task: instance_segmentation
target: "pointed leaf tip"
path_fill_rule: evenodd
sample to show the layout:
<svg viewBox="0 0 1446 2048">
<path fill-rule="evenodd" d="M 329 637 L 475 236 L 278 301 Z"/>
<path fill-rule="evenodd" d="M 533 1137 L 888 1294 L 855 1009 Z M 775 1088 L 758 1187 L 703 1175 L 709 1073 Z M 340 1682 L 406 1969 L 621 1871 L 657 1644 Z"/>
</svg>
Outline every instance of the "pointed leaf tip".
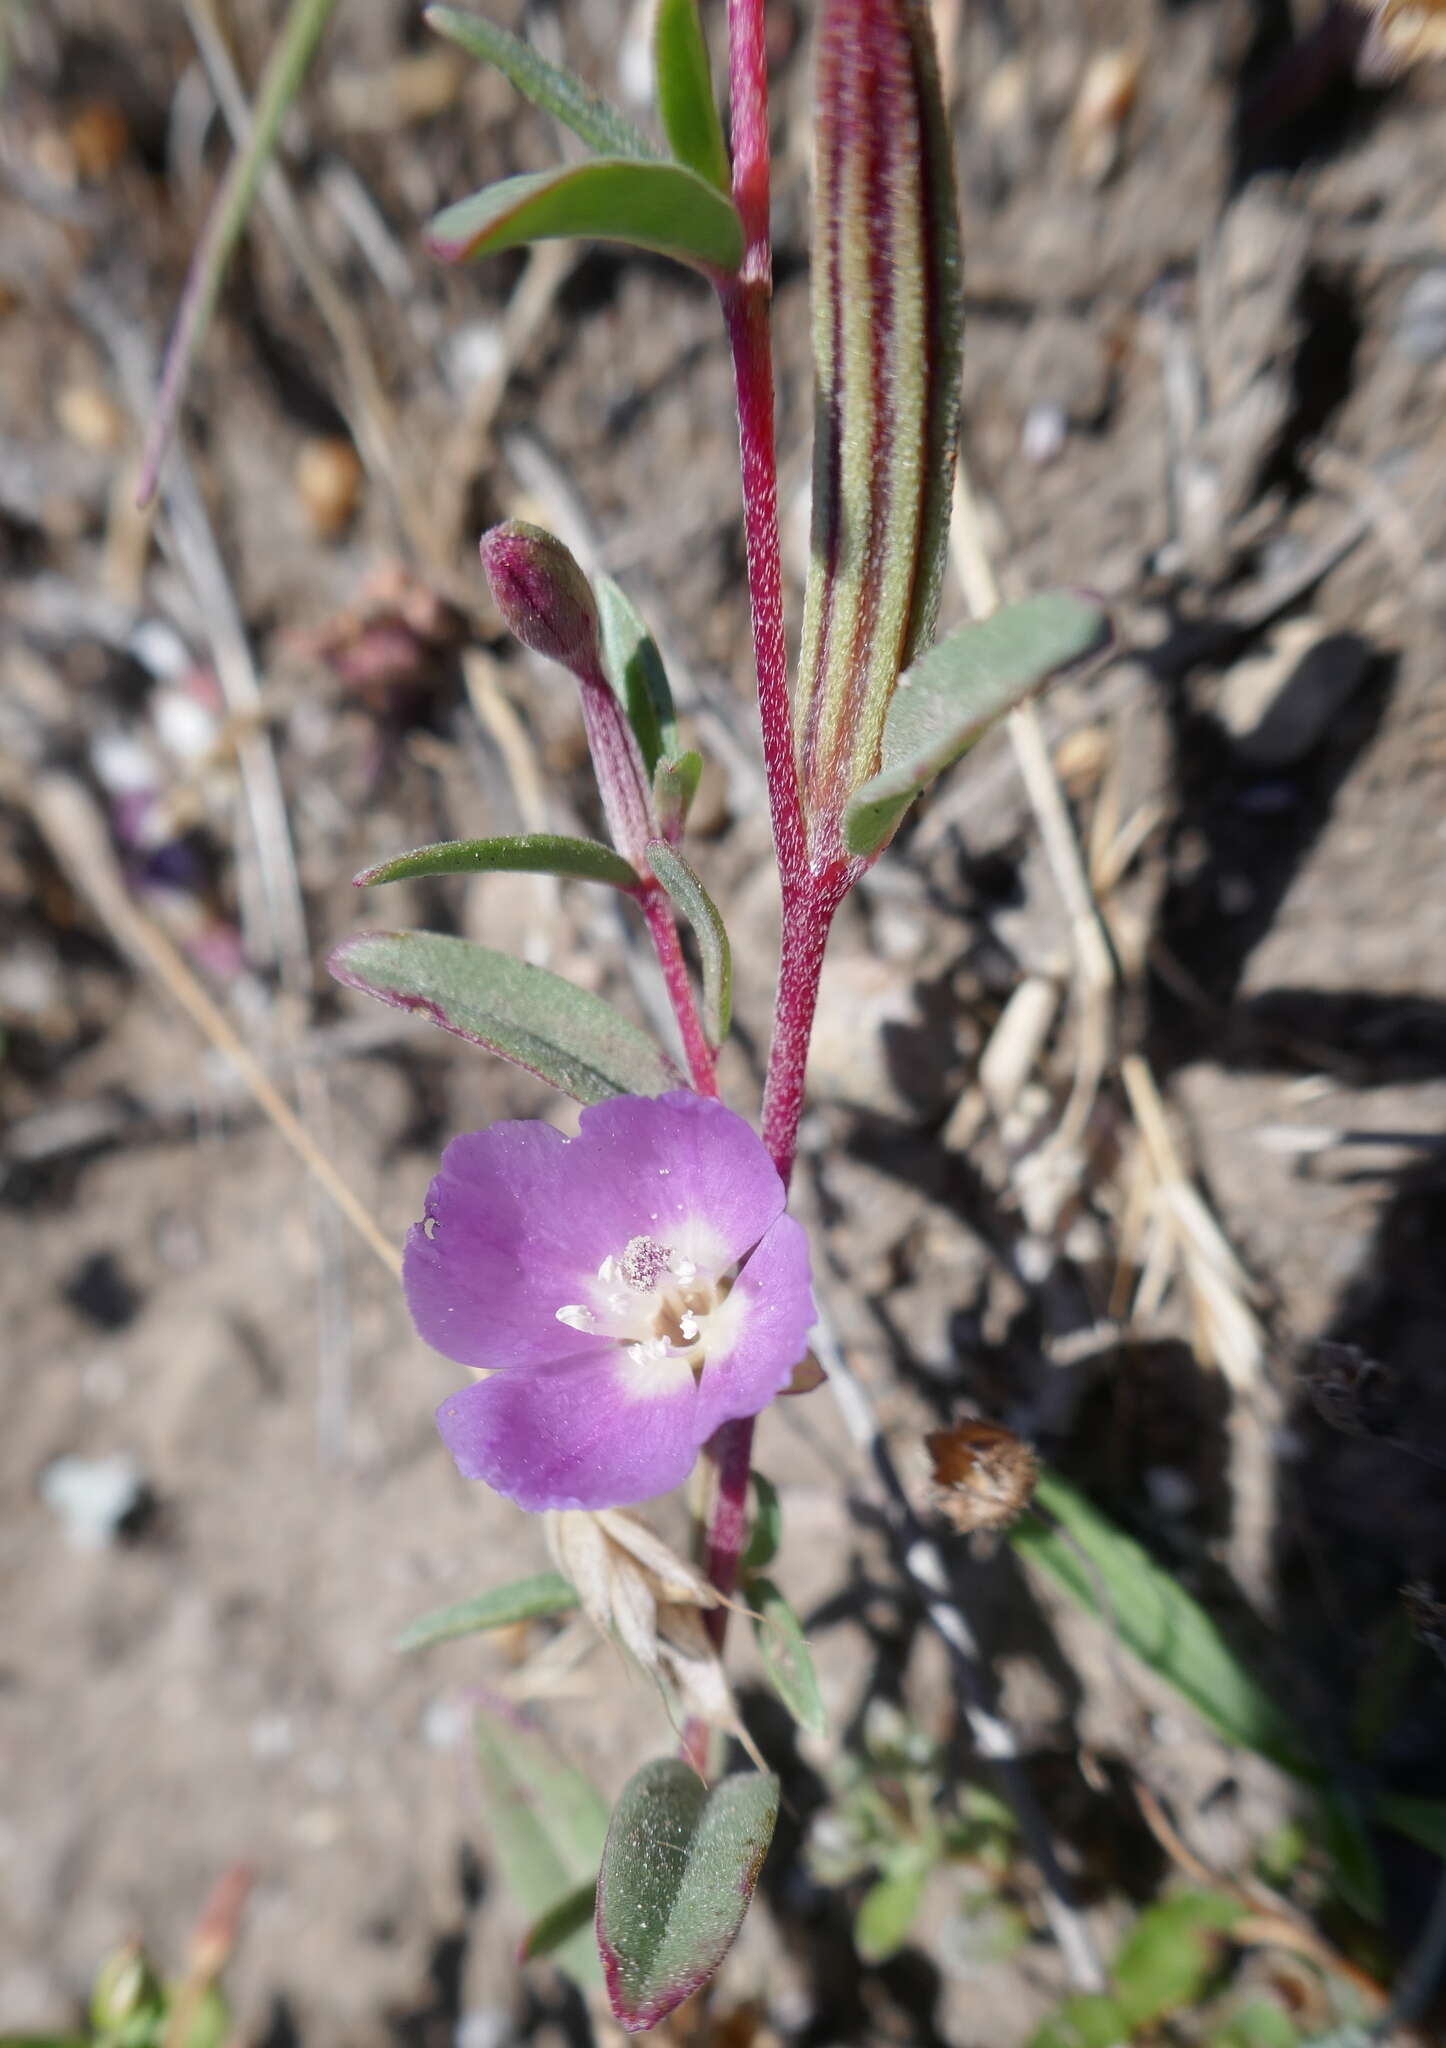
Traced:
<svg viewBox="0 0 1446 2048">
<path fill-rule="evenodd" d="M 362 871 L 353 878 L 355 888 L 371 887 L 405 879 L 499 871 L 542 873 L 603 882 L 628 891 L 637 888 L 638 875 L 622 857 L 600 842 L 547 833 L 538 833 L 436 843 L 401 854 Z"/>
<path fill-rule="evenodd" d="M 915 796 L 995 722 L 1058 674 L 1106 654 L 1113 638 L 1109 613 L 1099 602 L 1081 593 L 1062 591 L 1029 598 L 955 630 L 928 650 L 899 680 L 888 707 L 878 771 L 851 795 L 845 817 L 844 843 L 852 854 L 871 856 L 884 845 Z"/>
<path fill-rule="evenodd" d="M 657 147 L 615 108 L 593 95 L 576 75 L 547 61 L 533 47 L 488 18 L 443 4 L 426 7 L 423 18 L 429 27 L 477 59 L 495 65 L 527 99 L 576 133 L 591 149 L 601 154 L 649 160 L 659 159 Z"/>
<path fill-rule="evenodd" d="M 736 1936 L 749 1903 L 777 1820 L 780 1781 L 770 1773 L 748 1773 L 728 1777 L 710 1791 L 687 1765 L 671 1757 L 645 1765 L 627 1784 L 611 1819 L 598 1882 L 596 1932 L 613 2013 L 630 2032 L 653 2027 L 713 1974 Z"/>
</svg>

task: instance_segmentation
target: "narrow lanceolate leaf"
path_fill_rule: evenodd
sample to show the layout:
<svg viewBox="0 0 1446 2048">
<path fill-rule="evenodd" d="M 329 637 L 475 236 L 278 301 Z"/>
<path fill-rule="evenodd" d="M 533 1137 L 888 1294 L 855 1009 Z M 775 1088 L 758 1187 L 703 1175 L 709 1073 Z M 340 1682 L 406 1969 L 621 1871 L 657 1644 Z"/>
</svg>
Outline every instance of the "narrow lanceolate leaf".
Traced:
<svg viewBox="0 0 1446 2048">
<path fill-rule="evenodd" d="M 596 1879 L 589 1879 L 578 1886 L 532 1924 L 519 1947 L 519 1960 L 528 1961 L 550 1954 L 577 1938 L 588 1939 L 595 1915 Z M 594 1948 L 593 1961 L 597 1960 Z"/>
<path fill-rule="evenodd" d="M 675 156 L 723 192 L 730 191 L 730 166 L 713 86 L 707 47 L 699 18 L 697 0 L 658 0 L 654 26 L 655 77 L 658 111 L 663 131 Z"/>
<path fill-rule="evenodd" d="M 682 1084 L 679 1072 L 649 1038 L 602 999 L 547 971 L 459 938 L 420 931 L 358 933 L 334 948 L 327 965 L 336 979 L 396 1007 L 416 1011 L 444 1029 L 514 1062 L 585 1105 L 621 1093 L 656 1095 Z"/>
<path fill-rule="evenodd" d="M 650 776 L 655 774 L 661 760 L 678 756 L 679 746 L 676 720 L 670 687 L 656 642 L 633 603 L 611 577 L 599 573 L 591 580 L 597 607 L 601 662 L 607 679 L 625 709 Z"/>
<path fill-rule="evenodd" d="M 506 1886 L 530 1923 L 564 1911 L 580 1887 L 590 1883 L 596 1872 L 608 1829 L 606 1802 L 588 1779 L 559 1755 L 539 1729 L 516 1710 L 479 1711 L 475 1731 L 478 1762 L 486 1797 L 485 1819 Z M 558 1964 L 585 1987 L 599 1982 L 598 1955 L 587 1926 L 562 1939 L 554 1951 Z"/>
<path fill-rule="evenodd" d="M 612 106 L 593 95 L 574 74 L 547 61 L 534 48 L 487 18 L 449 6 L 430 6 L 423 15 L 427 25 L 477 59 L 494 64 L 528 100 L 564 124 L 599 154 L 648 160 L 661 156 L 655 144 Z"/>
<path fill-rule="evenodd" d="M 1035 1502 L 1060 1525 L 1058 1530 L 1032 1515 L 1009 1530 L 1009 1540 L 1026 1559 L 1040 1566 L 1071 1598 L 1103 1618 L 1132 1652 L 1180 1692 L 1230 1742 L 1255 1751 L 1303 1777 L 1316 1773 L 1298 1732 L 1227 1644 L 1208 1613 L 1134 1541 L 1057 1475 L 1045 1471 L 1039 1481 Z"/>
<path fill-rule="evenodd" d="M 435 1609 L 417 1618 L 394 1641 L 395 1650 L 410 1651 L 455 1638 L 575 1610 L 580 1598 L 570 1582 L 558 1572 L 545 1572 L 498 1587 L 475 1597 Z"/>
<path fill-rule="evenodd" d="M 958 629 L 924 653 L 898 681 L 885 718 L 879 770 L 852 794 L 845 816 L 844 839 L 849 853 L 870 856 L 883 845 L 918 792 L 1002 716 L 1063 670 L 1100 656 L 1110 644 L 1111 628 L 1107 611 L 1087 597 L 1066 591 L 1032 597 Z"/>
<path fill-rule="evenodd" d="M 722 917 L 691 865 L 663 838 L 649 842 L 645 854 L 652 871 L 674 904 L 691 925 L 698 943 L 703 975 L 703 1026 L 710 1045 L 718 1049 L 727 1035 L 731 1018 L 732 982 L 731 947 Z"/>
<path fill-rule="evenodd" d="M 816 407 L 811 550 L 796 719 L 796 744 L 814 862 L 837 854 L 840 819 L 849 794 L 877 770 L 888 702 L 899 674 L 930 641 L 936 621 L 946 542 L 958 415 L 961 317 L 957 215 L 950 142 L 924 0 L 825 0 L 819 38 L 813 276 Z"/>
<path fill-rule="evenodd" d="M 370 867 L 353 878 L 355 887 L 367 887 L 400 880 L 448 874 L 500 871 L 540 872 L 607 883 L 622 889 L 637 887 L 637 873 L 614 850 L 599 842 L 553 834 L 537 833 L 431 844 Z"/>
<path fill-rule="evenodd" d="M 748 1582 L 746 1599 L 755 1616 L 754 1626 L 760 1656 L 773 1687 L 798 1724 L 816 1736 L 825 1733 L 827 1722 L 806 1637 L 798 1616 L 773 1580 L 759 1575 Z"/>
<path fill-rule="evenodd" d="M 428 226 L 426 239 L 431 252 L 444 261 L 465 261 L 543 239 L 569 237 L 619 242 L 669 256 L 712 273 L 734 274 L 742 263 L 743 231 L 732 201 L 685 166 L 626 158 L 596 158 L 574 166 L 505 179 L 441 211 Z"/>
<path fill-rule="evenodd" d="M 779 1782 L 772 1774 L 752 1773 L 727 1777 L 710 1791 L 687 1765 L 671 1757 L 645 1765 L 627 1784 L 611 1820 L 598 1881 L 596 1931 L 613 2013 L 630 2032 L 653 2027 L 712 1975 L 734 1940 L 753 1892 L 778 1814 Z"/>
</svg>

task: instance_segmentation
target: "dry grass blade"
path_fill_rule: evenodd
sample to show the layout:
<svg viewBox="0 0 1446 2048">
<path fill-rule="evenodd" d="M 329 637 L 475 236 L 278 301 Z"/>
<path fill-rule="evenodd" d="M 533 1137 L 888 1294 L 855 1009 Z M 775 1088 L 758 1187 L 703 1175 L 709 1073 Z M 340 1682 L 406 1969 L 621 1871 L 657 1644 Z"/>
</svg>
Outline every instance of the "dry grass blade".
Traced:
<svg viewBox="0 0 1446 2048">
<path fill-rule="evenodd" d="M 1068 809 L 1035 708 L 1027 702 L 1009 715 L 1008 726 L 1016 761 L 1039 826 L 1047 858 L 1070 922 L 1071 943 L 1075 959 L 1079 1025 L 1075 1072 L 1070 1101 L 1051 1142 L 1062 1151 L 1078 1146 L 1108 1065 L 1112 1033 L 1113 995 L 1116 978 L 1112 952 L 1093 894 Z M 962 460 L 956 470 L 950 543 L 956 574 L 972 616 L 984 618 L 997 609 L 1002 597 L 983 539 L 979 514 Z"/>
<path fill-rule="evenodd" d="M 137 970 L 159 982 L 215 1048 L 233 1064 L 257 1102 L 306 1169 L 393 1277 L 400 1275 L 400 1254 L 309 1133 L 221 1010 L 211 998 L 171 940 L 132 900 L 114 855 L 103 821 L 85 787 L 68 775 L 52 774 L 39 777 L 27 790 L 32 818 L 71 884 L 91 906 L 117 946 Z"/>
<path fill-rule="evenodd" d="M 143 451 L 137 498 L 144 505 L 153 495 L 197 349 L 204 336 L 232 253 L 246 224 L 259 182 L 274 151 L 282 120 L 301 85 L 336 0 L 295 0 L 273 48 L 259 88 L 250 135 L 230 164 L 190 267 Z"/>
</svg>

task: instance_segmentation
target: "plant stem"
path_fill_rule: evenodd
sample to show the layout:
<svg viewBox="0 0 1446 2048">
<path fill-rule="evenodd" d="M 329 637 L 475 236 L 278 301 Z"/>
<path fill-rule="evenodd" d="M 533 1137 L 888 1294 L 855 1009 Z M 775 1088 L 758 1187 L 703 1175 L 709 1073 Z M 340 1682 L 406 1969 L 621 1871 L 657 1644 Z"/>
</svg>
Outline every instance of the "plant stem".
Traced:
<svg viewBox="0 0 1446 2048">
<path fill-rule="evenodd" d="M 716 1489 L 706 1538 L 705 1573 L 710 1583 L 727 1598 L 735 1589 L 746 1530 L 754 1418 L 750 1416 L 724 1423 L 708 1442 L 707 1454 L 716 1474 Z M 721 1649 L 728 1618 L 728 1608 L 718 1606 L 704 1617 L 715 1645 Z"/>
<path fill-rule="evenodd" d="M 763 748 L 775 850 L 784 885 L 802 880 L 806 861 L 806 843 L 793 741 L 788 682 L 778 521 L 773 382 L 769 313 L 770 283 L 739 280 L 722 288 L 722 303 L 733 356 L 738 411 L 747 566 Z"/>
<path fill-rule="evenodd" d="M 770 154 L 765 10 L 762 0 L 729 0 L 728 17 L 730 88 L 730 121 L 733 169 L 732 194 L 745 232 L 744 278 L 768 286 L 771 280 L 770 185 Z"/>
<path fill-rule="evenodd" d="M 800 883 L 784 881 L 782 938 L 773 1030 L 764 1095 L 762 1127 L 764 1141 L 786 1187 L 791 1176 L 804 1097 L 806 1063 L 826 943 L 833 918 L 857 871 L 854 862 L 840 861 L 819 874 L 807 874 Z"/>
<path fill-rule="evenodd" d="M 714 1056 L 702 1027 L 672 908 L 664 891 L 656 884 L 641 887 L 636 894 L 651 936 L 668 995 L 677 1020 L 693 1084 L 700 1095 L 716 1097 L 718 1093 Z"/>
</svg>

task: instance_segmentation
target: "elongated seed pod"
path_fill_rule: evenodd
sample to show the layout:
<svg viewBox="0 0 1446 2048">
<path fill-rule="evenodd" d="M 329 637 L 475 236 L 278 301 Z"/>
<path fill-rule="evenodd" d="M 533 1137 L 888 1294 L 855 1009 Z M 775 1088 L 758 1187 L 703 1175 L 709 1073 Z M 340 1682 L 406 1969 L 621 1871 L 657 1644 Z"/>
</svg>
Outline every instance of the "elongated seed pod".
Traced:
<svg viewBox="0 0 1446 2048">
<path fill-rule="evenodd" d="M 839 820 L 849 797 L 877 769 L 885 714 L 899 673 L 933 638 L 944 564 L 958 416 L 962 324 L 957 206 L 950 141 L 929 20 L 921 0 L 825 0 L 818 34 L 813 311 L 816 396 L 812 531 L 795 733 L 812 863 L 824 865 L 840 852 Z"/>
</svg>

